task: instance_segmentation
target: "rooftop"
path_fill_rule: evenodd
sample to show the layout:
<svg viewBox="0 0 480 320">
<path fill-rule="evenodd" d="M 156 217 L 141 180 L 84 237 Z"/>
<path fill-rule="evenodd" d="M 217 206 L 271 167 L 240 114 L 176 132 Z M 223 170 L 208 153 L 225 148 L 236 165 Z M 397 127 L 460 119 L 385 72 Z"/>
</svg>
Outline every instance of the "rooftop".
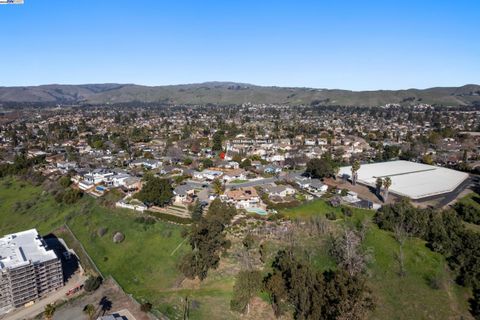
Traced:
<svg viewBox="0 0 480 320">
<path fill-rule="evenodd" d="M 406 161 L 400 160 L 395 161 L 367 164 L 362 164 L 358 172 L 358 182 L 374 187 L 378 177 L 384 178 L 391 177 L 392 184 L 389 190 L 393 193 L 413 199 L 417 199 L 444 194 L 454 191 L 464 181 L 468 178 L 468 174 L 463 172 L 458 171 L 441 167 Z M 340 168 L 339 176 L 344 175 L 351 176 L 351 166 Z"/>
<path fill-rule="evenodd" d="M 58 258 L 57 257 L 53 250 L 48 250 L 45 243 L 38 233 L 37 229 L 32 229 L 12 234 L 6 235 L 0 239 L 0 271 L 6 269 L 10 269 L 26 265 L 33 263 L 33 264 L 47 261 Z"/>
</svg>

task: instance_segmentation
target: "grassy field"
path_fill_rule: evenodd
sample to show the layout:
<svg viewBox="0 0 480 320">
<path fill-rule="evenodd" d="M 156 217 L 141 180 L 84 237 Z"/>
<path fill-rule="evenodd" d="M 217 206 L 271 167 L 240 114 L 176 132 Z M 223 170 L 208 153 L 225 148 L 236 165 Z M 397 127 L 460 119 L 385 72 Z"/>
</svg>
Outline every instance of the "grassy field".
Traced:
<svg viewBox="0 0 480 320">
<path fill-rule="evenodd" d="M 408 240 L 404 249 L 406 260 L 406 276 L 402 277 L 398 275 L 398 265 L 396 257 L 399 247 L 391 233 L 381 230 L 372 223 L 364 244 L 372 253 L 372 259 L 368 269 L 370 286 L 375 294 L 377 301 L 377 306 L 370 318 L 375 319 L 461 319 L 471 319 L 468 303 L 469 290 L 455 284 L 444 257 L 428 249 L 423 241 L 416 239 Z M 329 212 L 334 212 L 337 216 L 336 224 L 342 224 L 345 220 L 340 208 L 333 208 L 322 200 L 317 200 L 295 208 L 283 210 L 282 213 L 291 218 L 302 219 L 317 215 L 324 216 Z M 353 209 L 354 215 L 346 220 L 354 223 L 373 216 L 373 211 L 357 209 Z M 330 259 L 323 251 L 317 251 L 318 258 L 324 259 L 325 263 L 315 263 L 321 269 L 332 265 Z"/>
<path fill-rule="evenodd" d="M 212 272 L 204 282 L 188 281 L 181 285 L 182 276 L 177 267 L 179 259 L 189 249 L 181 235 L 183 227 L 165 222 L 158 222 L 153 225 L 146 225 L 135 221 L 136 213 L 127 210 L 111 209 L 100 205 L 101 200 L 85 197 L 73 206 L 59 205 L 39 187 L 33 187 L 24 182 L 9 179 L 0 181 L 0 235 L 30 228 L 38 228 L 42 234 L 46 234 L 67 223 L 105 276 L 112 275 L 126 291 L 141 301 L 147 300 L 154 304 L 154 308 L 166 314 L 172 319 L 181 319 L 185 296 L 191 301 L 190 319 L 235 319 L 239 316 L 229 311 L 229 302 L 231 298 L 234 277 L 228 266 Z M 415 239 L 408 240 L 405 247 L 407 276 L 400 278 L 395 257 L 398 246 L 391 234 L 372 225 L 364 244 L 372 251 L 373 259 L 369 267 L 369 283 L 377 299 L 377 308 L 370 317 L 376 319 L 470 319 L 467 301 L 469 294 L 467 290 L 454 284 L 444 258 L 428 249 L 422 241 Z M 281 211 L 288 217 L 299 219 L 334 212 L 338 217 L 334 224 L 341 225 L 345 220 L 340 208 L 333 208 L 320 199 L 298 207 Z M 324 248 L 314 238 L 310 243 L 304 243 L 312 252 L 312 264 L 322 270 L 336 267 Z M 354 215 L 347 221 L 354 222 L 373 216 L 373 211 L 353 209 Z M 113 243 L 112 238 L 117 230 L 125 235 L 125 240 L 119 244 Z M 99 233 L 101 227 L 108 231 L 101 237 Z"/>
<path fill-rule="evenodd" d="M 213 272 L 211 277 L 202 284 L 196 284 L 188 289 L 178 287 L 183 277 L 178 270 L 177 263 L 184 253 L 189 249 L 181 235 L 183 227 L 165 222 L 158 222 L 153 225 L 146 225 L 135 221 L 136 214 L 128 210 L 112 209 L 99 205 L 100 200 L 86 196 L 73 206 L 69 206 L 57 204 L 50 195 L 42 191 L 41 187 L 34 187 L 26 183 L 10 179 L 0 180 L 0 235 L 36 227 L 41 234 L 47 234 L 57 229 L 66 223 L 81 242 L 104 276 L 113 276 L 125 290 L 140 301 L 150 301 L 156 309 L 167 314 L 172 319 L 181 319 L 183 299 L 186 295 L 192 301 L 198 306 L 190 309 L 191 319 L 203 319 L 211 317 L 230 318 L 235 316 L 229 312 L 229 303 L 233 286 L 233 277 Z M 118 231 L 125 235 L 125 241 L 116 245 L 112 240 L 113 234 Z M 108 231 L 101 237 L 98 232 L 101 227 Z M 72 242 L 67 236 L 66 241 Z"/>
</svg>

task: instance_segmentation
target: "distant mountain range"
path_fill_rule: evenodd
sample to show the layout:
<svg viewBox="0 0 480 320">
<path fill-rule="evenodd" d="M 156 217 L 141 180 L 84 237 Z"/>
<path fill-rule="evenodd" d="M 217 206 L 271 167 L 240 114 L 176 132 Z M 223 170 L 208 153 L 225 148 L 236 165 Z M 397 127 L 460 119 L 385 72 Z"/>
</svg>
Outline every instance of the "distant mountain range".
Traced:
<svg viewBox="0 0 480 320">
<path fill-rule="evenodd" d="M 75 85 L 51 85 L 16 87 L 0 87 L 0 103 L 29 103 L 62 104 L 106 104 L 125 103 L 138 101 L 143 102 L 171 104 L 219 104 L 224 105 L 248 103 L 263 104 L 276 104 L 297 105 L 301 104 L 320 105 L 369 106 L 376 106 L 394 103 L 406 105 L 424 103 L 449 106 L 480 105 L 480 85 L 467 85 L 459 87 L 440 87 L 425 89 L 358 91 L 327 89 L 276 87 L 259 86 L 248 84 L 225 82 L 207 82 L 209 83 L 163 86 L 145 86 L 130 84 L 97 84 Z"/>
</svg>

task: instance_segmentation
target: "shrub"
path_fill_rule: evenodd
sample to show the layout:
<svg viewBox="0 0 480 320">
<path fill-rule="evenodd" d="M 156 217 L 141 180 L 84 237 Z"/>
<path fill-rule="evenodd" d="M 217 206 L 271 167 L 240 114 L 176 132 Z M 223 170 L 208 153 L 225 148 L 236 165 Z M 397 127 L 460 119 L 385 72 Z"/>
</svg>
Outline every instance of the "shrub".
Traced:
<svg viewBox="0 0 480 320">
<path fill-rule="evenodd" d="M 337 218 L 336 219 L 336 214 L 333 212 L 329 212 L 326 214 L 326 218 L 330 220 L 336 220 Z"/>
<path fill-rule="evenodd" d="M 457 203 L 454 208 L 461 218 L 467 222 L 469 222 L 475 224 L 480 224 L 480 210 L 472 204 L 468 203 Z"/>
<path fill-rule="evenodd" d="M 429 275 L 426 280 L 428 285 L 431 289 L 438 290 L 442 288 L 443 286 L 443 279 L 441 275 Z"/>
<path fill-rule="evenodd" d="M 135 221 L 137 223 L 149 225 L 152 225 L 156 223 L 156 220 L 154 218 L 150 217 L 147 217 L 142 216 L 135 218 L 134 222 Z"/>
<path fill-rule="evenodd" d="M 85 282 L 84 288 L 86 292 L 92 292 L 98 289 L 100 286 L 103 280 L 100 276 L 93 276 L 91 275 Z"/>
<path fill-rule="evenodd" d="M 146 303 L 142 303 L 140 308 L 142 309 L 140 310 L 146 313 L 150 312 L 151 311 L 153 306 L 152 305 L 150 302 L 144 302 Z"/>
<path fill-rule="evenodd" d="M 97 232 L 98 236 L 101 237 L 102 237 L 107 233 L 108 229 L 109 228 L 104 227 L 100 227 Z"/>
<path fill-rule="evenodd" d="M 342 209 L 342 213 L 347 217 L 351 217 L 353 214 L 353 212 L 351 208 L 347 207 L 343 207 Z"/>
<path fill-rule="evenodd" d="M 116 232 L 113 237 L 113 242 L 116 243 L 120 243 L 124 241 L 125 239 L 125 235 L 120 232 Z"/>
<path fill-rule="evenodd" d="M 82 196 L 83 195 L 82 192 L 76 189 L 74 189 L 68 188 L 64 193 L 62 199 L 65 204 L 73 204 L 77 202 Z"/>
</svg>

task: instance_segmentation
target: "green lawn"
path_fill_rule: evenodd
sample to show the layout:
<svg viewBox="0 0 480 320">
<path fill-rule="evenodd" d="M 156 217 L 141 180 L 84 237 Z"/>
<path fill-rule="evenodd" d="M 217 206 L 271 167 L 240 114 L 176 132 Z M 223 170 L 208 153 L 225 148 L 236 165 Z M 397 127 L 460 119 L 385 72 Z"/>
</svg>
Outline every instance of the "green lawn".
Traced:
<svg viewBox="0 0 480 320">
<path fill-rule="evenodd" d="M 316 201 L 311 201 L 294 208 L 290 208 L 279 211 L 288 217 L 295 218 L 305 218 L 317 215 L 325 216 L 329 212 L 334 212 L 339 218 L 341 215 L 341 207 L 334 208 L 324 201 L 322 200 L 314 200 Z"/>
<path fill-rule="evenodd" d="M 249 180 L 236 179 L 234 180 L 233 180 L 229 183 L 234 184 L 238 184 L 248 182 Z"/>
</svg>

